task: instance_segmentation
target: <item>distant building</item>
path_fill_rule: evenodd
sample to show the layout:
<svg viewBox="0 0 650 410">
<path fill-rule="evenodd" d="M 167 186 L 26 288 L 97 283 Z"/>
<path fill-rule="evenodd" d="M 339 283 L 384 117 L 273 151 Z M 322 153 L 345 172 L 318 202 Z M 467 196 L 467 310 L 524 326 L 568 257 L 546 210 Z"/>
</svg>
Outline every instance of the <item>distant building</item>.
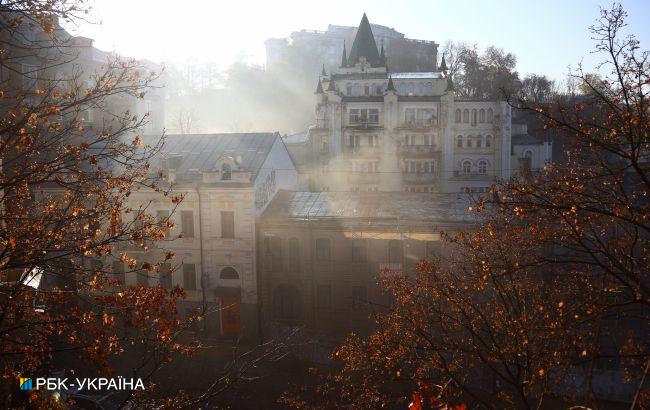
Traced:
<svg viewBox="0 0 650 410">
<path fill-rule="evenodd" d="M 345 43 L 349 49 L 352 44 L 358 31 L 357 27 L 329 25 L 327 31 L 303 30 L 291 33 L 289 38 L 272 38 L 265 41 L 266 51 L 266 67 L 271 70 L 278 69 L 288 66 L 308 66 L 315 56 L 317 65 L 323 63 L 327 70 L 335 69 L 339 66 L 341 54 Z M 372 30 L 376 44 L 383 45 L 387 56 L 392 65 L 391 69 L 399 71 L 431 71 L 436 68 L 437 60 L 438 44 L 433 41 L 410 39 L 406 38 L 404 34 L 386 26 L 371 24 Z"/>
<path fill-rule="evenodd" d="M 465 230 L 472 226 L 473 220 L 459 194 L 428 194 L 372 192 L 282 192 L 278 193 L 257 224 L 259 246 L 257 250 L 261 295 L 262 321 L 266 339 L 288 326 L 307 325 L 307 331 L 338 337 L 352 330 L 359 332 L 369 328 L 373 322 L 368 317 L 373 308 L 369 303 L 387 303 L 378 283 L 378 276 L 386 275 L 412 274 L 422 259 L 431 259 L 445 251 L 440 233 Z"/>
<path fill-rule="evenodd" d="M 184 194 L 185 198 L 170 217 L 177 229 L 170 232 L 168 239 L 156 244 L 156 248 L 145 252 L 134 248 L 128 253 L 139 261 L 160 261 L 166 250 L 173 251 L 176 257 L 159 272 L 148 276 L 132 273 L 126 275 L 126 285 L 162 286 L 170 288 L 178 284 L 186 290 L 187 298 L 179 304 L 180 315 L 191 314 L 205 306 L 210 311 L 205 324 L 207 333 L 215 335 L 243 335 L 253 338 L 258 334 L 258 277 L 255 258 L 256 250 L 255 234 L 256 220 L 280 189 L 295 189 L 299 176 L 278 133 L 232 134 L 168 135 L 160 157 L 152 162 L 152 172 L 162 171 L 168 181 L 174 183 L 174 195 Z M 172 206 L 170 199 L 146 190 L 132 193 L 129 205 L 137 209 L 138 205 L 151 203 L 146 212 L 161 219 L 169 217 Z M 114 271 L 125 271 L 122 262 L 117 260 L 103 262 L 112 265 Z"/>
<path fill-rule="evenodd" d="M 522 168 L 539 169 L 551 160 L 551 149 L 529 138 L 512 138 L 511 109 L 504 101 L 462 100 L 455 98 L 452 78 L 447 73 L 447 67 L 443 56 L 440 66 L 434 65 L 428 71 L 408 72 L 391 71 L 395 66 L 383 47 L 378 46 L 365 13 L 350 48 L 343 48 L 338 68 L 321 76 L 316 87 L 316 123 L 302 140 L 289 141 L 287 145 L 297 163 L 312 165 L 306 171 L 310 177 L 310 189 L 316 191 L 338 190 L 351 191 L 399 191 L 427 193 L 440 192 L 485 192 L 494 181 L 509 179 Z M 523 129 L 516 132 L 527 135 Z"/>
</svg>

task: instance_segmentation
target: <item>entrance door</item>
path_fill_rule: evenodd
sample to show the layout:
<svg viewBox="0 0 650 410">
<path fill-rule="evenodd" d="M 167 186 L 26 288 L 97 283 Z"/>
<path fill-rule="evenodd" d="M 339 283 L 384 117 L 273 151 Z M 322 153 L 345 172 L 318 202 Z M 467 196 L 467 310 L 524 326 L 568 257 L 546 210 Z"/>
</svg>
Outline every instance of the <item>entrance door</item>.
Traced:
<svg viewBox="0 0 650 410">
<path fill-rule="evenodd" d="M 240 335 L 240 301 L 238 298 L 228 297 L 223 297 L 221 300 L 221 318 L 223 326 L 223 331 L 224 335 Z"/>
</svg>

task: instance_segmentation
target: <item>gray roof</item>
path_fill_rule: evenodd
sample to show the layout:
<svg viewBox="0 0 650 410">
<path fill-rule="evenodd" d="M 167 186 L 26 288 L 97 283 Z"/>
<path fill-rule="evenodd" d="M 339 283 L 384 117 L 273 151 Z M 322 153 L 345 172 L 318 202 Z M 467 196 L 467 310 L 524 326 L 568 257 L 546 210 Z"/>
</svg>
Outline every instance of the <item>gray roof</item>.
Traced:
<svg viewBox="0 0 650 410">
<path fill-rule="evenodd" d="M 278 136 L 278 133 L 224 133 L 222 134 L 201 134 L 165 135 L 165 143 L 159 156 L 168 157 L 178 155 L 183 156 L 179 166 L 176 170 L 177 173 L 184 173 L 191 169 L 206 172 L 212 171 L 216 161 L 223 157 L 241 158 L 241 169 L 251 172 L 251 181 L 254 181 Z"/>
<path fill-rule="evenodd" d="M 283 137 L 285 144 L 300 143 L 308 142 L 309 136 L 307 131 L 299 133 L 290 135 L 288 135 Z"/>
<path fill-rule="evenodd" d="M 269 205 L 263 214 L 263 218 L 274 219 L 305 220 L 358 219 L 370 219 L 379 220 L 383 219 L 398 220 L 405 223 L 409 221 L 413 222 L 444 223 L 442 222 L 463 223 L 475 221 L 467 209 L 467 196 L 462 194 L 434 194 L 399 192 L 306 192 L 280 191 Z"/>
</svg>

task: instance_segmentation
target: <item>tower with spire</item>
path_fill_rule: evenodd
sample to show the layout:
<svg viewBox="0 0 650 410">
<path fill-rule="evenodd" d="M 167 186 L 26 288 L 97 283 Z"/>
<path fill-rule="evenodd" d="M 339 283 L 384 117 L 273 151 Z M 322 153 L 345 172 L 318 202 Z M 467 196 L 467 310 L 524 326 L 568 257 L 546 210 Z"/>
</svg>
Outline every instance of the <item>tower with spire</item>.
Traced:
<svg viewBox="0 0 650 410">
<path fill-rule="evenodd" d="M 311 186 L 317 190 L 438 192 L 458 192 L 466 189 L 482 193 L 495 179 L 509 179 L 510 161 L 510 124 L 496 124 L 510 119 L 509 108 L 505 103 L 493 101 L 461 101 L 456 99 L 453 80 L 449 74 L 444 54 L 439 65 L 434 63 L 431 71 L 409 72 L 393 72 L 389 70 L 388 52 L 382 40 L 379 48 L 368 18 L 364 13 L 349 51 L 344 41 L 340 67 L 331 68 L 329 74 L 323 68 L 316 87 L 317 101 L 316 110 L 317 124 L 308 131 L 313 153 L 310 162 L 319 168 L 312 173 Z"/>
</svg>

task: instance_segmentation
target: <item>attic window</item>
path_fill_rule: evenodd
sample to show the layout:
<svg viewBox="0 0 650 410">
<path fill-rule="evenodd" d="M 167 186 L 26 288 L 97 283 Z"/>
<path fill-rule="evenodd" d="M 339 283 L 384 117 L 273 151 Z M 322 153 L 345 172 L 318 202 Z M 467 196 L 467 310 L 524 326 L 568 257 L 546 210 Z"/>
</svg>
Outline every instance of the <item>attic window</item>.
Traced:
<svg viewBox="0 0 650 410">
<path fill-rule="evenodd" d="M 230 165 L 225 163 L 224 163 L 221 168 L 221 174 L 222 172 L 221 179 L 224 180 L 231 180 L 232 174 L 232 170 Z"/>
</svg>

